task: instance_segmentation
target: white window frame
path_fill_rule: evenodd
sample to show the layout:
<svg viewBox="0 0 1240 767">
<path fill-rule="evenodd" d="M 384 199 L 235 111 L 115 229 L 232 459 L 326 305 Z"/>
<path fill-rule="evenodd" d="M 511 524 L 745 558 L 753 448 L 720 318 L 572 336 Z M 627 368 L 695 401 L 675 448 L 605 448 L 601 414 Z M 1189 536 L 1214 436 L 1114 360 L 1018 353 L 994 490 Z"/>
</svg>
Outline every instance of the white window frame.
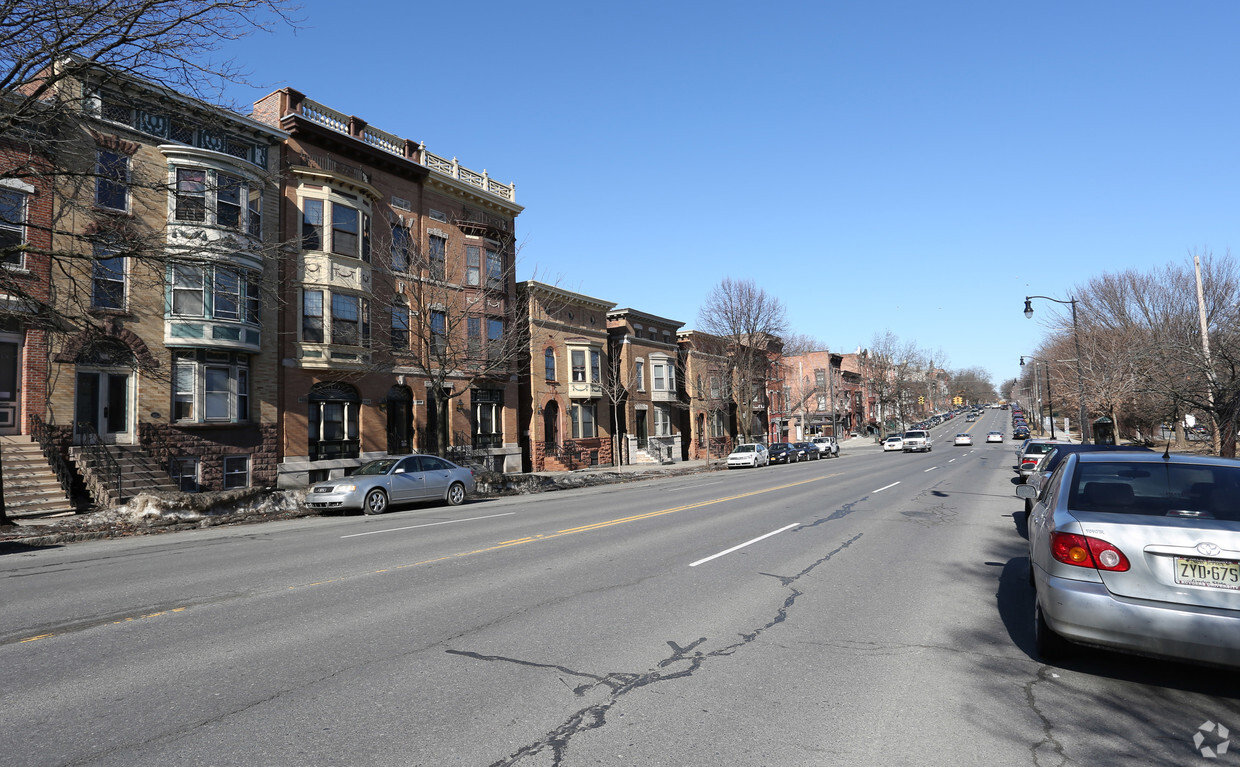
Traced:
<svg viewBox="0 0 1240 767">
<path fill-rule="evenodd" d="M 221 490 L 247 488 L 251 486 L 251 455 L 232 455 L 224 456 L 222 463 Z M 239 473 L 244 476 L 243 484 L 229 486 L 229 476 L 236 477 Z M 235 466 L 237 462 L 241 462 L 242 470 L 230 469 L 230 464 Z"/>
<path fill-rule="evenodd" d="M 34 187 L 14 179 L 0 179 L 0 194 L 13 195 L 16 201 L 16 221 L 10 221 L 0 218 L 0 230 L 16 233 L 16 241 L 13 246 L 20 249 L 8 255 L 10 257 L 17 256 L 15 261 L 1 261 L 0 265 L 11 270 L 25 270 L 26 266 L 25 255 L 23 246 L 28 244 L 27 233 L 29 210 L 29 197 L 34 191 Z"/>
<path fill-rule="evenodd" d="M 663 437 L 673 436 L 671 420 L 671 411 L 669 406 L 655 404 L 654 407 L 654 436 Z"/>
<path fill-rule="evenodd" d="M 636 392 L 645 392 L 646 390 L 644 374 L 645 362 L 641 359 L 636 359 L 634 365 L 634 375 L 636 383 Z"/>
<path fill-rule="evenodd" d="M 570 414 L 572 439 L 586 439 L 598 437 L 597 406 L 593 401 L 574 401 L 570 407 Z M 582 416 L 589 414 L 588 420 Z M 590 433 L 586 435 L 587 425 Z"/>
<path fill-rule="evenodd" d="M 246 355 L 232 354 L 228 352 L 190 350 L 174 352 L 172 386 L 172 423 L 195 424 L 248 423 L 252 421 L 249 367 L 250 361 Z M 207 388 L 208 370 L 221 370 L 225 373 L 228 389 L 209 392 Z M 207 417 L 208 397 L 223 395 L 227 412 L 226 416 Z"/>
</svg>

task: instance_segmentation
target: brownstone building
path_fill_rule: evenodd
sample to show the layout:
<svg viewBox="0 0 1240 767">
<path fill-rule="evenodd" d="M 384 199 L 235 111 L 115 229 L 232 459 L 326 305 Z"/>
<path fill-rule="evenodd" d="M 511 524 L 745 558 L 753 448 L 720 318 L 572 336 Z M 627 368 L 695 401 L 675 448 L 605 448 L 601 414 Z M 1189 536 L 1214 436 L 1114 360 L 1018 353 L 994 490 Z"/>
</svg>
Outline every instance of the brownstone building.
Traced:
<svg viewBox="0 0 1240 767">
<path fill-rule="evenodd" d="M 728 342 L 723 338 L 695 330 L 677 332 L 681 398 L 686 406 L 681 412 L 682 452 L 686 460 L 716 459 L 729 453 L 736 443 L 736 403 L 734 399 L 734 384 L 728 357 Z"/>
<path fill-rule="evenodd" d="M 621 463 L 677 462 L 683 459 L 681 411 L 687 407 L 680 394 L 677 334 L 683 323 L 629 308 L 611 310 L 607 314 L 611 370 L 608 395 L 612 402 Z"/>
<path fill-rule="evenodd" d="M 842 375 L 843 355 L 823 350 L 782 357 L 784 385 L 789 413 L 791 440 L 800 441 L 819 435 L 838 436 L 835 432 L 845 422 L 844 415 L 848 410 Z"/>
<path fill-rule="evenodd" d="M 281 441 L 280 486 L 294 486 L 342 475 L 367 460 L 389 454 L 437 452 L 470 457 L 500 471 L 520 470 L 516 399 L 517 354 L 513 347 L 515 217 L 521 212 L 513 188 L 427 151 L 423 145 L 377 128 L 285 88 L 255 103 L 254 118 L 288 132 L 279 163 L 283 178 L 281 228 L 287 248 L 281 264 L 280 361 L 278 376 Z"/>
<path fill-rule="evenodd" d="M 527 376 L 521 377 L 522 431 L 527 437 L 530 471 L 570 470 L 595 465 L 612 465 L 616 454 L 611 417 L 609 375 L 611 364 L 609 358 L 607 316 L 614 303 L 531 280 L 519 284 L 519 295 L 527 313 L 528 337 Z"/>
</svg>

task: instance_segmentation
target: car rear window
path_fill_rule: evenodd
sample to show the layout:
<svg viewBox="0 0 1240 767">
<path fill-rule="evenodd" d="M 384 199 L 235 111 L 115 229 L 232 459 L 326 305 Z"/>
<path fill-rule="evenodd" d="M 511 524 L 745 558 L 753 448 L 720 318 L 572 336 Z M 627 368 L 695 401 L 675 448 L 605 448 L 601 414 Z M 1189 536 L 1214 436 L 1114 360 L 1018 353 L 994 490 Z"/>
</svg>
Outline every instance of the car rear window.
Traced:
<svg viewBox="0 0 1240 767">
<path fill-rule="evenodd" d="M 1069 507 L 1079 511 L 1151 515 L 1240 521 L 1240 467 L 1181 464 L 1128 463 L 1120 462 L 1091 463 L 1078 463 L 1070 488 Z"/>
</svg>

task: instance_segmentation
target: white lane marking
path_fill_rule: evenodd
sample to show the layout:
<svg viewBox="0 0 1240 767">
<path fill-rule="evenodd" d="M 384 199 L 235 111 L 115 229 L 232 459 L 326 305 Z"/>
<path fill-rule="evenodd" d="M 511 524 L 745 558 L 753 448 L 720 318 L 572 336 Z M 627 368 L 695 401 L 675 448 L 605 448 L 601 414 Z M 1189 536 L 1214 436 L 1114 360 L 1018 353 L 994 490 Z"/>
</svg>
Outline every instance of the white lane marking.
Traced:
<svg viewBox="0 0 1240 767">
<path fill-rule="evenodd" d="M 791 529 L 801 526 L 802 523 L 794 523 L 723 551 L 697 561 L 688 566 L 693 567 L 734 552 L 752 544 Z"/>
<path fill-rule="evenodd" d="M 690 485 L 685 485 L 675 489 L 695 489 L 699 487 L 703 487 L 716 484 L 721 484 L 723 480 L 716 480 L 718 481 L 703 482 Z M 669 491 L 673 490 L 671 487 L 663 490 Z"/>
<path fill-rule="evenodd" d="M 954 462 L 956 460 L 954 457 L 953 459 L 949 459 L 948 463 Z"/>
<path fill-rule="evenodd" d="M 342 539 L 376 534 L 410 530 L 419 528 L 464 522 L 495 518 L 500 517 L 513 515 L 517 512 L 510 512 L 499 514 L 480 517 L 423 524 L 404 527 L 371 531 L 341 536 Z"/>
<path fill-rule="evenodd" d="M 901 483 L 898 481 L 892 483 L 888 485 L 871 492 L 877 493 L 895 486 Z"/>
<path fill-rule="evenodd" d="M 939 467 L 935 466 L 937 467 L 931 467 L 923 471 L 923 473 L 927 473 L 934 470 Z"/>
</svg>

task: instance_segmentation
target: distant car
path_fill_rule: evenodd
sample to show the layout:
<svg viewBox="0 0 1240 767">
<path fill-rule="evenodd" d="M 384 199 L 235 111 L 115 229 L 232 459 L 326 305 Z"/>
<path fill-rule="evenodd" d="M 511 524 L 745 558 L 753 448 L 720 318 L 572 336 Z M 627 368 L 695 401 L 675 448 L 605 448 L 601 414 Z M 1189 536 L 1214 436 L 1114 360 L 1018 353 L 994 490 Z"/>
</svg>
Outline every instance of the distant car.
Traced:
<svg viewBox="0 0 1240 767">
<path fill-rule="evenodd" d="M 771 464 L 777 464 L 782 463 L 786 464 L 793 463 L 800 461 L 802 456 L 802 450 L 791 443 L 780 442 L 770 444 L 768 451 Z"/>
<path fill-rule="evenodd" d="M 1030 439 L 1024 445 L 1018 456 L 1017 471 L 1021 477 L 1022 481 L 1032 473 L 1042 456 L 1049 453 L 1062 443 L 1058 440 L 1042 439 Z"/>
<path fill-rule="evenodd" d="M 1031 433 L 1028 427 L 1020 426 L 1013 429 L 1013 439 L 1028 439 Z"/>
<path fill-rule="evenodd" d="M 817 446 L 823 458 L 839 456 L 840 449 L 836 438 L 832 436 L 819 436 L 811 439 L 811 442 Z"/>
<path fill-rule="evenodd" d="M 883 448 L 884 452 L 893 451 L 902 451 L 903 447 L 903 440 L 901 435 L 891 435 L 883 443 Z"/>
<path fill-rule="evenodd" d="M 1046 662 L 1071 652 L 1073 643 L 1185 661 L 1240 669 L 1240 460 L 1186 454 L 1085 452 L 1069 454 L 1048 479 L 1027 520 L 1031 582 L 1034 587 L 1033 640 L 1037 655 Z M 1036 490 L 1023 484 L 1017 488 L 1018 497 L 1034 498 Z"/>
<path fill-rule="evenodd" d="M 960 433 L 955 436 L 953 445 L 958 446 L 973 446 L 973 439 L 971 435 L 967 433 Z"/>
<path fill-rule="evenodd" d="M 1004 440 L 1003 433 L 999 431 L 989 431 L 985 441 L 988 443 L 1002 443 Z"/>
<path fill-rule="evenodd" d="M 1055 445 L 1053 450 L 1041 456 L 1034 469 L 1025 479 L 1025 483 L 1033 487 L 1039 495 L 1046 480 L 1067 455 L 1074 453 L 1099 452 L 1150 452 L 1150 449 L 1140 445 L 1107 445 L 1062 443 Z M 1026 514 L 1031 510 L 1033 503 L 1031 499 L 1025 499 L 1025 506 Z"/>
<path fill-rule="evenodd" d="M 793 445 L 801 450 L 802 460 L 818 460 L 822 457 L 819 449 L 816 444 L 809 442 L 794 442 Z"/>
<path fill-rule="evenodd" d="M 343 478 L 316 483 L 307 490 L 305 505 L 311 508 L 361 509 L 365 514 L 380 514 L 387 510 L 390 504 L 418 501 L 440 500 L 449 505 L 458 505 L 477 489 L 473 471 L 434 455 L 412 455 L 374 460 L 362 465 L 352 474 Z"/>
<path fill-rule="evenodd" d="M 770 461 L 766 446 L 760 443 L 747 443 L 738 445 L 728 456 L 726 462 L 728 469 L 744 467 L 756 468 L 769 465 Z"/>
</svg>

